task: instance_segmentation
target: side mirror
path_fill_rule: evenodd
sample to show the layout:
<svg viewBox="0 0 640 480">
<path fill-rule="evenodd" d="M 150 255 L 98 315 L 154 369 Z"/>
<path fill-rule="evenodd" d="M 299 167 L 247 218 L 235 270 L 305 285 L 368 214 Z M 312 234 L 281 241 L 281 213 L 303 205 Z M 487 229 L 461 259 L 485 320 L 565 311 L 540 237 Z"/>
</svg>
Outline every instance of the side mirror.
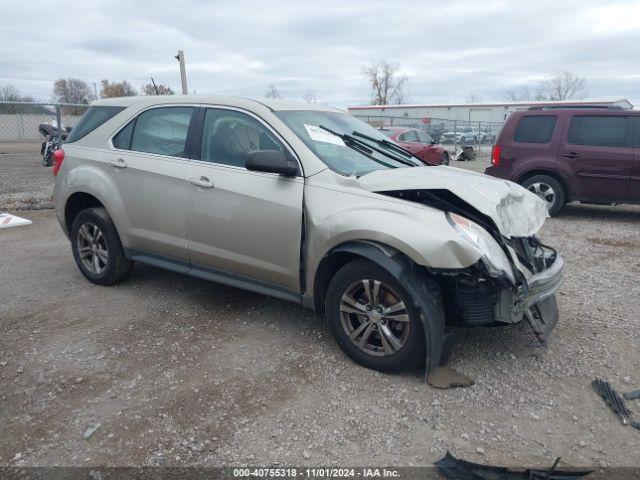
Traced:
<svg viewBox="0 0 640 480">
<path fill-rule="evenodd" d="M 272 173 L 276 173 L 285 176 L 295 176 L 298 172 L 298 166 L 293 158 L 286 158 L 289 156 L 279 150 L 259 150 L 249 153 L 245 163 L 247 170 Z"/>
</svg>

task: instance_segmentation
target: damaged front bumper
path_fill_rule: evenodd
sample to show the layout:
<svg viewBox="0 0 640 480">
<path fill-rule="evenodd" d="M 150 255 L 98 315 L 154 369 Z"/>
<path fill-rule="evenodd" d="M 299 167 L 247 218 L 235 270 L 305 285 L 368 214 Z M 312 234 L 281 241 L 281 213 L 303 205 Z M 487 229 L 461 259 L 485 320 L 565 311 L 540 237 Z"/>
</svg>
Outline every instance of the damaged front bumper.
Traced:
<svg viewBox="0 0 640 480">
<path fill-rule="evenodd" d="M 521 321 L 524 317 L 528 321 L 537 337 L 542 341 L 546 340 L 550 333 L 557 323 L 558 312 L 555 294 L 560 285 L 565 262 L 561 255 L 556 254 L 554 262 L 546 269 L 532 275 L 516 288 L 506 288 L 499 291 L 495 306 L 494 317 L 497 322 L 506 323 L 515 323 Z"/>
<path fill-rule="evenodd" d="M 558 321 L 558 312 L 555 295 L 560 285 L 565 262 L 562 256 L 551 249 L 546 249 L 553 254 L 545 259 L 540 257 L 536 259 L 538 263 L 537 268 L 532 260 L 527 266 L 517 262 L 517 280 L 512 283 L 511 278 L 491 276 L 484 265 L 480 263 L 465 271 L 450 275 L 445 283 L 445 302 L 448 323 L 460 326 L 478 326 L 501 325 L 517 323 L 525 318 L 540 341 L 545 341 Z"/>
</svg>

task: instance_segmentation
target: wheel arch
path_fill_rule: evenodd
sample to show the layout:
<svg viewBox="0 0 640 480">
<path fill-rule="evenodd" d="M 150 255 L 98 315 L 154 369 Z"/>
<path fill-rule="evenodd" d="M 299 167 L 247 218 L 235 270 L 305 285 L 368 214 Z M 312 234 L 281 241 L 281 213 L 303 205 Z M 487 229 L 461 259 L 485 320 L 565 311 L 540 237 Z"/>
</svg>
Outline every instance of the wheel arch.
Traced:
<svg viewBox="0 0 640 480">
<path fill-rule="evenodd" d="M 425 336 L 427 351 L 425 376 L 428 376 L 439 363 L 441 354 L 444 335 L 444 311 L 439 286 L 424 267 L 417 264 L 406 255 L 392 247 L 376 242 L 362 240 L 345 242 L 332 248 L 321 260 L 315 274 L 313 303 L 316 313 L 320 314 L 324 312 L 325 297 L 330 281 L 338 270 L 343 266 L 356 259 L 367 259 L 384 269 L 400 282 L 410 295 L 418 309 Z M 437 301 L 437 305 L 426 305 L 430 296 L 425 295 L 426 290 L 432 290 Z M 427 318 L 427 312 L 434 308 L 441 312 L 437 319 Z"/>
<path fill-rule="evenodd" d="M 64 215 L 64 220 L 67 232 L 71 233 L 71 229 L 73 222 L 78 214 L 84 209 L 101 207 L 108 211 L 103 202 L 94 195 L 83 191 L 77 191 L 70 195 L 65 202 Z"/>
</svg>

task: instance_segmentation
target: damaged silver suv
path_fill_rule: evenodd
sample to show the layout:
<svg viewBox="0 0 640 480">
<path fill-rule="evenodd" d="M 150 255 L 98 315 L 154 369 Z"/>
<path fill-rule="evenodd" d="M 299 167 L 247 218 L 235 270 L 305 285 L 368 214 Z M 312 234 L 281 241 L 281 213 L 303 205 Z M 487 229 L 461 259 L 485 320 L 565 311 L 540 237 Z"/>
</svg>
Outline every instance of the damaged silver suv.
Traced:
<svg viewBox="0 0 640 480">
<path fill-rule="evenodd" d="M 387 371 L 410 368 L 426 360 L 427 373 L 441 362 L 448 326 L 508 325 L 526 319 L 540 338 L 545 339 L 558 319 L 555 295 L 563 267 L 563 257 L 534 237 L 548 216 L 545 203 L 515 183 L 444 166 L 428 166 L 366 124 L 341 111 L 315 105 L 230 98 L 185 96 L 126 98 L 95 101 L 55 156 L 55 198 L 58 220 L 71 241 L 73 256 L 83 276 L 95 283 L 108 286 L 123 280 L 137 261 L 296 302 L 325 314 L 334 337 L 348 356 L 366 367 Z"/>
</svg>

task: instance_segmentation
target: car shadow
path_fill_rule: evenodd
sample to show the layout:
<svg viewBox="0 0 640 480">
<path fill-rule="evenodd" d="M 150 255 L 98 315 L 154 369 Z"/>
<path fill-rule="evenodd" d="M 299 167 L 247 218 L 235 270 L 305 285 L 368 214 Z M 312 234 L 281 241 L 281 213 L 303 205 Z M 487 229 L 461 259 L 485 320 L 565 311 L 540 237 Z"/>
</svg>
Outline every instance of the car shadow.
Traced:
<svg viewBox="0 0 640 480">
<path fill-rule="evenodd" d="M 565 205 L 558 215 L 553 218 L 560 219 L 568 219 L 577 218 L 582 219 L 587 218 L 621 222 L 636 221 L 640 220 L 640 206 L 630 205 L 621 205 L 613 206 L 573 203 Z"/>
<path fill-rule="evenodd" d="M 340 362 L 352 363 L 334 341 L 326 320 L 300 305 L 268 296 L 138 263 L 130 278 L 123 284 L 139 290 L 140 295 L 154 292 L 175 309 L 180 309 L 183 304 L 190 310 L 201 312 L 195 319 L 189 315 L 176 316 L 174 321 L 187 323 L 194 326 L 209 316 L 220 314 L 223 321 L 253 321 L 264 322 L 289 333 L 290 339 L 299 336 L 303 342 L 319 334 L 323 335 L 313 340 L 322 343 L 327 355 L 336 355 Z M 485 362 L 487 357 L 503 357 L 509 353 L 535 355 L 543 353 L 528 326 L 523 323 L 502 327 L 453 328 L 456 339 L 452 354 L 452 365 L 465 369 L 465 365 Z M 423 380 L 424 376 L 424 361 L 417 368 L 391 374 L 398 378 Z M 216 336 L 222 332 L 216 326 Z M 234 330 L 231 322 L 227 328 Z"/>
</svg>

